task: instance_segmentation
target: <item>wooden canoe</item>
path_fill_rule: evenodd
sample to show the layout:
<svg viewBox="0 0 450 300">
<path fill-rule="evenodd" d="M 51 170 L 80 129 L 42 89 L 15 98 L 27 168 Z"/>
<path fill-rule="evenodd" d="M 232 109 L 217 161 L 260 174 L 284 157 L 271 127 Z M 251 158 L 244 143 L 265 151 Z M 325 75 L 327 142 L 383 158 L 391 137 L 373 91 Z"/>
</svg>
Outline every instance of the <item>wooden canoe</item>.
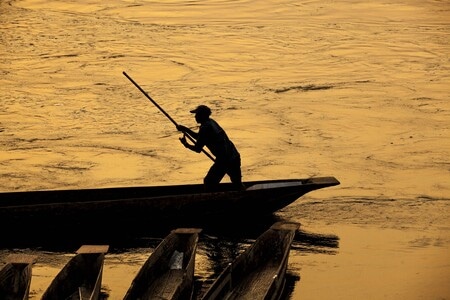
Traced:
<svg viewBox="0 0 450 300">
<path fill-rule="evenodd" d="M 157 223 L 161 222 L 186 219 L 193 220 L 227 218 L 246 218 L 250 215 L 255 216 L 268 215 L 292 203 L 305 194 L 311 191 L 340 184 L 335 177 L 316 177 L 315 178 L 253 181 L 244 182 L 246 189 L 241 191 L 234 190 L 230 183 L 221 183 L 215 192 L 206 192 L 202 184 L 155 186 L 101 188 L 85 189 L 0 192 L 0 226 L 15 224 L 33 223 L 34 226 L 49 224 L 75 224 L 93 222 L 97 223 L 101 220 L 102 224 L 115 223 L 120 220 L 127 224 L 131 223 L 135 220 L 151 220 Z"/>
<path fill-rule="evenodd" d="M 156 248 L 138 272 L 123 300 L 149 299 L 191 299 L 193 294 L 195 259 L 196 252 L 199 236 L 201 229 L 193 228 L 179 228 L 170 232 Z"/>
<path fill-rule="evenodd" d="M 109 250 L 109 245 L 82 245 L 77 251 L 75 256 L 70 259 L 53 280 L 42 296 L 42 300 L 57 300 L 61 299 L 72 300 L 95 300 L 99 299 L 101 286 L 104 260 L 105 253 Z"/>
<path fill-rule="evenodd" d="M 259 236 L 254 243 L 229 264 L 212 284 L 203 296 L 202 300 L 225 299 L 249 299 L 253 300 L 268 299 L 279 299 L 283 293 L 285 282 L 285 275 L 288 263 L 288 259 L 291 246 L 294 236 L 300 225 L 298 223 L 284 222 L 277 222 L 269 229 Z"/>
<path fill-rule="evenodd" d="M 23 300 L 28 299 L 32 276 L 32 267 L 36 260 L 37 256 L 33 255 L 19 254 L 11 254 L 6 259 L 6 263 L 0 271 L 0 299 L 9 300 Z"/>
</svg>

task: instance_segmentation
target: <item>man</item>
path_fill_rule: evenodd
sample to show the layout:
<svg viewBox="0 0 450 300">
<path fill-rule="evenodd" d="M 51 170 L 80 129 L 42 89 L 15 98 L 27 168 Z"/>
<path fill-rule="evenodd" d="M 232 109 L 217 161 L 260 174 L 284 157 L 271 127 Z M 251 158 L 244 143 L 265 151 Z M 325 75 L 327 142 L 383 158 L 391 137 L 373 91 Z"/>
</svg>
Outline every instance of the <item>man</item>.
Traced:
<svg viewBox="0 0 450 300">
<path fill-rule="evenodd" d="M 197 133 L 182 125 L 177 125 L 177 129 L 182 132 L 191 136 L 196 142 L 192 145 L 187 142 L 185 135 L 179 140 L 187 148 L 199 154 L 205 145 L 215 157 L 215 160 L 204 179 L 204 183 L 207 190 L 214 190 L 227 173 L 235 188 L 239 190 L 243 189 L 241 169 L 241 163 L 240 154 L 225 132 L 216 121 L 210 118 L 211 112 L 210 108 L 204 105 L 200 105 L 195 109 L 189 112 L 194 113 L 196 122 L 200 124 L 199 132 Z"/>
</svg>

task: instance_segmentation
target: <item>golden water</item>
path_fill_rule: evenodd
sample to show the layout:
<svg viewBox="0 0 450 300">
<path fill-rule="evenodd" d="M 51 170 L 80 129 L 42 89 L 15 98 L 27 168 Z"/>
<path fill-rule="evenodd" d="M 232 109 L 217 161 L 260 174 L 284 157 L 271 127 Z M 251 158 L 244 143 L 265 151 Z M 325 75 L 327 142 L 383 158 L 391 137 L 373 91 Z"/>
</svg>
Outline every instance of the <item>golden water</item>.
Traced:
<svg viewBox="0 0 450 300">
<path fill-rule="evenodd" d="M 202 103 L 212 107 L 214 118 L 223 126 L 241 153 L 244 180 L 334 176 L 342 182 L 340 186 L 309 193 L 279 213 L 282 217 L 301 222 L 307 230 L 335 234 L 341 239 L 336 255 L 294 250 L 290 258 L 290 270 L 301 277 L 293 289 L 292 299 L 421 299 L 450 298 L 450 291 L 447 285 L 450 275 L 449 195 L 450 187 L 449 157 L 450 153 L 450 4 L 446 1 L 292 1 L 223 0 L 111 1 L 81 1 L 0 0 L 0 191 L 194 183 L 201 182 L 211 162 L 206 156 L 187 151 L 179 142 L 175 126 L 122 75 L 125 70 L 178 123 L 195 128 L 196 124 L 189 110 Z M 116 258 L 130 262 L 105 269 L 104 280 L 112 299 L 120 299 L 147 253 L 131 251 Z M 34 270 L 31 298 L 38 298 L 56 269 L 38 262 Z"/>
</svg>

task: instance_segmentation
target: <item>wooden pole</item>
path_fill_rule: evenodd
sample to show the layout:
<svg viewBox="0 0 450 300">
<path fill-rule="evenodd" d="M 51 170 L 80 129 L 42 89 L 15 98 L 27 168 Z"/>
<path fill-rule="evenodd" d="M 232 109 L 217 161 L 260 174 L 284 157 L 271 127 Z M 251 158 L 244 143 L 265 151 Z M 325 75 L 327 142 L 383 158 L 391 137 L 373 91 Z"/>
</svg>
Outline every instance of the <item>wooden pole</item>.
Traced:
<svg viewBox="0 0 450 300">
<path fill-rule="evenodd" d="M 149 100 L 169 119 L 177 128 L 178 126 L 178 125 L 176 121 L 157 103 L 128 75 L 125 71 L 123 71 L 123 75 L 129 79 L 146 97 Z M 210 154 L 203 149 L 202 148 L 202 152 L 206 154 L 212 161 L 215 161 L 211 154 Z M 196 141 L 193 137 L 186 132 L 185 135 L 189 138 L 191 142 L 195 143 Z"/>
</svg>

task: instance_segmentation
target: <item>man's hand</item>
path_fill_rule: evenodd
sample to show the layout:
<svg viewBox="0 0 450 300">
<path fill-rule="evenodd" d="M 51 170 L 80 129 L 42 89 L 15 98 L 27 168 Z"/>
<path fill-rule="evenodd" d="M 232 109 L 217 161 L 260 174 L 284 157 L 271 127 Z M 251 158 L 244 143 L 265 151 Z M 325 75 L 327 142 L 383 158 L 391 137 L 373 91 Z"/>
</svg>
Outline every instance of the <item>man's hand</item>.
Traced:
<svg viewBox="0 0 450 300">
<path fill-rule="evenodd" d="M 186 139 L 185 135 L 184 134 L 182 138 L 179 138 L 180 141 L 187 149 L 189 145 Z"/>
<path fill-rule="evenodd" d="M 178 131 L 185 132 L 189 131 L 188 130 L 188 128 L 182 125 L 177 125 L 176 127 Z"/>
</svg>

